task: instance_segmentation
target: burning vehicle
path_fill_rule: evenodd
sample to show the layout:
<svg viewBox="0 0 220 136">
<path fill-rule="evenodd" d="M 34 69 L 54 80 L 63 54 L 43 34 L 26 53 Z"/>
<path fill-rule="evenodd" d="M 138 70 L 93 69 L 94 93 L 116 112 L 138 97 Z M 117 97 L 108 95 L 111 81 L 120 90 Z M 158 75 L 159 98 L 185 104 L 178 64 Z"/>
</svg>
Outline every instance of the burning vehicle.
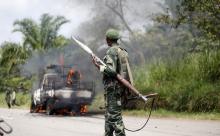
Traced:
<svg viewBox="0 0 220 136">
<path fill-rule="evenodd" d="M 47 66 L 46 71 L 42 74 L 40 82 L 39 87 L 38 89 L 33 91 L 32 95 L 30 111 L 31 113 L 43 111 L 46 111 L 46 114 L 51 115 L 58 112 L 63 111 L 64 111 L 76 114 L 81 114 L 87 112 L 87 110 L 86 106 L 91 104 L 92 101 L 94 97 L 95 91 L 95 85 L 93 81 L 82 81 L 81 77 L 82 77 L 81 73 L 77 70 L 69 66 L 53 65 L 49 65 L 51 66 Z"/>
</svg>

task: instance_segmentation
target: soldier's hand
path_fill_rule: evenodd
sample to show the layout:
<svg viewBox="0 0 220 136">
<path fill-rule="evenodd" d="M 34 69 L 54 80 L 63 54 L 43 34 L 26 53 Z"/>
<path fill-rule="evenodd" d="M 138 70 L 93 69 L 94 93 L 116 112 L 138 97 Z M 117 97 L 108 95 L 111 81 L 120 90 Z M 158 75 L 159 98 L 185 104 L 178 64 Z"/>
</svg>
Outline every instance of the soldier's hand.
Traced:
<svg viewBox="0 0 220 136">
<path fill-rule="evenodd" d="M 96 57 L 92 55 L 92 61 L 97 68 L 100 69 L 100 66 L 97 61 Z"/>
</svg>

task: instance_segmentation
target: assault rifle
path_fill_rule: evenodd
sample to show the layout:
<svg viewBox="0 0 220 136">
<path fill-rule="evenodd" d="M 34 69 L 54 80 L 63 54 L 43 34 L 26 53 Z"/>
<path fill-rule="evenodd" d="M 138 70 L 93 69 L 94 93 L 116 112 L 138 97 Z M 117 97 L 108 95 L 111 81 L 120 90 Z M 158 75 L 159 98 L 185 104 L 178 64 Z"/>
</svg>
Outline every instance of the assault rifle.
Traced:
<svg viewBox="0 0 220 136">
<path fill-rule="evenodd" d="M 157 95 L 156 93 L 154 94 L 147 95 L 145 96 L 140 93 L 135 87 L 130 84 L 130 82 L 129 82 L 125 79 L 119 74 L 116 75 L 117 80 L 121 83 L 126 87 L 132 91 L 135 95 L 143 100 L 145 101 L 143 102 L 147 102 L 148 98 L 149 98 L 148 96 L 152 97 Z M 98 61 L 101 65 L 106 66 L 106 65 L 100 58 L 96 56 L 90 48 L 78 40 L 74 37 L 73 36 L 71 37 L 74 42 L 76 42 L 79 47 L 80 47 L 89 54 L 97 60 L 97 63 Z"/>
</svg>

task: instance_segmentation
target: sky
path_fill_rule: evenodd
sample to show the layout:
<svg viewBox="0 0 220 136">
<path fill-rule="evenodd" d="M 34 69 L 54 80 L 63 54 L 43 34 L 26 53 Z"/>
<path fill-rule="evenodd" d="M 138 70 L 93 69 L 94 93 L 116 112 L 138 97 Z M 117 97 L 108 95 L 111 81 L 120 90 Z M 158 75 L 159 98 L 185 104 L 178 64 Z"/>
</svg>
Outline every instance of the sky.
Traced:
<svg viewBox="0 0 220 136">
<path fill-rule="evenodd" d="M 70 0 L 0 0 L 0 27 L 1 25 L 0 32 L 0 43 L 5 42 L 3 41 L 20 42 L 20 44 L 22 40 L 22 36 L 20 33 L 16 32 L 17 33 L 12 33 L 13 27 L 13 22 L 18 19 L 20 20 L 24 18 L 31 18 L 36 21 L 39 21 L 41 15 L 45 13 L 48 13 L 52 15 L 60 15 L 65 16 L 68 20 L 72 21 L 70 23 L 63 25 L 60 31 L 60 33 L 64 35 L 65 36 L 70 37 L 71 33 L 79 26 L 79 24 L 88 19 L 90 10 L 88 5 L 76 4 L 73 3 L 75 2 L 70 2 Z"/>
<path fill-rule="evenodd" d="M 0 44 L 6 41 L 22 43 L 22 35 L 18 32 L 12 33 L 13 27 L 13 22 L 18 19 L 20 20 L 24 18 L 31 18 L 36 21 L 39 21 L 41 15 L 45 13 L 48 13 L 52 15 L 61 15 L 66 17 L 71 22 L 62 26 L 60 30 L 60 34 L 62 34 L 67 37 L 70 37 L 73 32 L 78 30 L 77 29 L 77 28 L 82 22 L 87 21 L 92 18 L 91 12 L 93 6 L 91 1 L 89 0 L 0 0 Z M 156 6 L 155 1 L 160 1 L 158 0 L 148 0 L 143 2 L 143 0 L 137 0 L 134 6 L 139 8 L 134 9 L 138 13 L 138 9 L 142 12 L 143 11 L 139 9 L 147 9 L 147 11 L 144 11 L 150 14 L 156 10 L 155 8 Z M 135 20 L 134 18 L 133 20 L 134 14 L 129 14 L 133 16 L 133 17 L 128 17 L 128 22 L 132 22 L 132 23 L 135 27 L 139 25 L 143 25 L 139 22 L 143 22 L 146 24 L 145 20 L 138 20 L 138 14 L 136 15 L 135 16 Z M 129 2 L 132 4 L 133 0 Z M 139 18 L 143 18 L 142 16 Z"/>
</svg>

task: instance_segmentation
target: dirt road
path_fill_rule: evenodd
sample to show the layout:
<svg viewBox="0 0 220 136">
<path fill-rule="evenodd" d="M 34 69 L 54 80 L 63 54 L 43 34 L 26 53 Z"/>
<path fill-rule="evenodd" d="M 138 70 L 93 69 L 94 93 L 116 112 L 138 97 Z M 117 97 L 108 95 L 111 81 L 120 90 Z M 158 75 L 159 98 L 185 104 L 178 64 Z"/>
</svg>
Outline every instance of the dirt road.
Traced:
<svg viewBox="0 0 220 136">
<path fill-rule="evenodd" d="M 27 110 L 23 110 L 11 109 L 12 110 L 4 109 L 0 109 L 0 117 L 4 118 L 13 128 L 13 132 L 8 136 L 102 136 L 104 133 L 104 120 L 103 115 L 98 115 L 78 117 L 60 116 L 47 116 L 43 114 L 30 114 Z M 171 119 L 150 119 L 149 123 L 144 130 L 134 133 L 130 132 L 126 132 L 127 136 L 220 136 L 220 121 L 206 121 L 202 120 L 198 121 L 187 120 Z M 128 117 L 124 117 L 124 121 L 126 126 L 131 129 L 136 128 L 144 122 L 143 118 Z"/>
</svg>

